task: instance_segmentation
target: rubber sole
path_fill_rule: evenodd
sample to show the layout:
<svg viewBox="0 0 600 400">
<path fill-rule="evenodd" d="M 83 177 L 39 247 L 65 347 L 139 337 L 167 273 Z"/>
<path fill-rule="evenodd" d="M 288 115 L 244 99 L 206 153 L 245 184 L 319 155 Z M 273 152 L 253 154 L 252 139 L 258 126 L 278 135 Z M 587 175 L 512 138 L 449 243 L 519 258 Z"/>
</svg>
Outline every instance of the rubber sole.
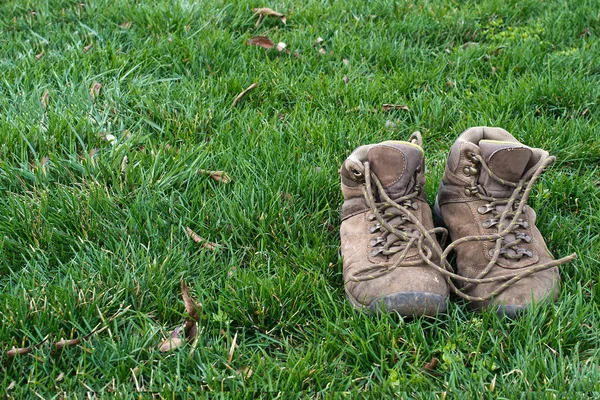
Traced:
<svg viewBox="0 0 600 400">
<path fill-rule="evenodd" d="M 347 293 L 347 297 L 352 305 L 356 308 L 367 310 L 376 314 L 387 313 L 396 313 L 404 317 L 433 316 L 446 311 L 447 307 L 447 299 L 437 294 L 422 292 L 408 292 L 404 293 L 397 293 L 385 296 L 372 302 L 368 306 L 360 303 L 349 294 Z"/>
</svg>

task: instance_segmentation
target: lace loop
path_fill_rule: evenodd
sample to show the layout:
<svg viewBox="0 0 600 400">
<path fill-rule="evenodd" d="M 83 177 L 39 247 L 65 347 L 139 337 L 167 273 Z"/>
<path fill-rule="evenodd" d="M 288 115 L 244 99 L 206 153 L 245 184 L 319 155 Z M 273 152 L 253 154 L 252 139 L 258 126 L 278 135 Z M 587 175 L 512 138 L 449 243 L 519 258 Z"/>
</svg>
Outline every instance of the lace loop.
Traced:
<svg viewBox="0 0 600 400">
<path fill-rule="evenodd" d="M 474 189 L 472 194 L 489 203 L 485 205 L 485 213 L 490 212 L 494 215 L 496 234 L 463 237 L 449 244 L 443 251 L 435 236 L 439 234 L 444 245 L 449 231 L 440 227 L 428 229 L 409 211 L 410 204 L 417 204 L 413 200 L 419 193 L 413 189 L 411 193 L 393 200 L 386 192 L 378 178 L 371 170 L 368 162 L 364 163 L 365 184 L 363 191 L 365 201 L 371 212 L 367 219 L 378 222 L 369 229 L 371 233 L 382 231 L 382 235 L 375 239 L 374 256 L 399 254 L 398 258 L 393 264 L 383 263 L 369 265 L 357 271 L 351 279 L 357 282 L 378 278 L 399 267 L 420 266 L 424 264 L 436 270 L 445 277 L 450 289 L 457 295 L 465 300 L 482 302 L 496 296 L 518 281 L 532 274 L 564 264 L 578 258 L 575 254 L 545 263 L 522 269 L 516 272 L 496 277 L 486 277 L 501 256 L 517 260 L 523 257 L 533 257 L 532 251 L 518 248 L 510 252 L 505 246 L 515 246 L 523 241 L 529 243 L 532 238 L 522 232 L 512 232 L 518 227 L 528 228 L 528 223 L 521 217 L 526 209 L 526 204 L 533 186 L 541 174 L 556 158 L 549 156 L 542 157 L 535 166 L 528 171 L 517 184 L 502 180 L 491 171 L 481 156 L 474 153 L 470 157 L 473 163 L 479 165 L 487 171 L 489 176 L 507 186 L 516 187 L 509 199 L 497 199 L 483 195 L 473 175 L 470 189 Z M 489 253 L 491 258 L 487 266 L 474 279 L 455 274 L 448 260 L 449 254 L 461 243 L 491 241 L 496 243 Z M 466 292 L 472 285 L 485 284 L 495 282 L 504 282 L 497 289 L 485 296 L 480 297 L 470 296 Z M 418 251 L 419 259 L 410 261 L 406 260 L 408 253 L 413 247 Z M 394 226 L 389 222 L 398 216 L 409 224 L 398 223 Z M 373 182 L 383 202 L 376 202 Z M 515 239 L 505 244 L 505 238 L 510 234 L 514 235 Z M 462 290 L 458 289 L 452 280 L 463 283 Z M 439 265 L 432 261 L 433 256 L 439 257 Z M 388 242 L 389 235 L 394 235 L 394 240 Z"/>
</svg>

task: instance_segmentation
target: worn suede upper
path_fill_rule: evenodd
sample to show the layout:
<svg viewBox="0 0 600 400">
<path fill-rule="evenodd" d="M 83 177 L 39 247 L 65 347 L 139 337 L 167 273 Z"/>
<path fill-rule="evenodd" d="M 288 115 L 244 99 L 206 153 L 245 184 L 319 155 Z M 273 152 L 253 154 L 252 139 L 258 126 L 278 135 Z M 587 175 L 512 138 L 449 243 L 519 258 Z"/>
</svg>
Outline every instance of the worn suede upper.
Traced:
<svg viewBox="0 0 600 400">
<path fill-rule="evenodd" d="M 340 171 L 342 192 L 344 196 L 340 234 L 344 271 L 345 290 L 352 304 L 359 307 L 366 307 L 387 296 L 410 293 L 421 294 L 435 294 L 445 301 L 448 295 L 447 284 L 439 273 L 423 263 L 414 244 L 408 252 L 404 261 L 413 265 L 386 269 L 393 266 L 406 246 L 397 236 L 386 232 L 377 222 L 365 199 L 365 164 L 368 163 L 372 174 L 378 178 L 386 194 L 393 200 L 401 199 L 420 188 L 419 193 L 403 203 L 422 223 L 426 229 L 433 229 L 432 215 L 422 190 L 425 183 L 423 150 L 418 144 L 406 142 L 390 141 L 379 144 L 359 147 L 346 159 Z M 390 224 L 413 235 L 416 227 L 391 207 L 382 207 L 382 213 Z M 359 279 L 367 276 L 371 267 L 381 275 L 373 279 Z M 377 253 L 386 243 L 394 254 L 386 255 Z M 378 204 L 383 201 L 380 193 L 374 187 L 373 192 L 374 199 Z"/>
<path fill-rule="evenodd" d="M 505 130 L 499 128 L 477 127 L 465 131 L 452 146 L 437 197 L 436 208 L 453 241 L 468 236 L 492 235 L 498 232 L 499 216 L 505 209 L 505 205 L 490 206 L 490 201 L 480 199 L 475 192 L 497 199 L 508 199 L 516 188 L 508 183 L 517 184 L 547 152 L 521 144 Z M 502 253 L 493 267 L 484 277 L 481 273 L 493 257 L 495 240 L 470 241 L 456 246 L 458 275 L 470 278 L 488 278 L 506 275 L 525 268 L 549 262 L 553 259 L 536 224 L 536 212 L 529 207 L 525 207 L 517 226 L 503 238 Z M 547 298 L 556 298 L 559 291 L 559 276 L 557 267 L 553 267 L 522 278 L 491 300 L 473 303 L 474 307 L 499 306 L 524 307 L 532 302 Z M 465 290 L 466 294 L 475 297 L 484 297 L 498 288 L 502 281 L 472 285 Z M 480 155 L 490 170 L 498 179 L 493 179 L 489 172 L 478 164 L 475 157 Z M 472 186 L 472 177 L 476 177 L 476 187 Z M 509 221 L 502 221 L 505 227 Z M 522 257 L 517 260 L 510 257 Z M 517 245 L 509 246 L 516 241 Z"/>
</svg>

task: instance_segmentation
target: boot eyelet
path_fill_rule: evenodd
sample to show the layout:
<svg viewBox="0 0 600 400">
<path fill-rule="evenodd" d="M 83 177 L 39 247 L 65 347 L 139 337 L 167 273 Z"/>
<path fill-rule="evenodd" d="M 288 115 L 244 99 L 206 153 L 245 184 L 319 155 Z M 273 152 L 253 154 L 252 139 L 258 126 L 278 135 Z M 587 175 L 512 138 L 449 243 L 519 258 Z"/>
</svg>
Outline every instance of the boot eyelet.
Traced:
<svg viewBox="0 0 600 400">
<path fill-rule="evenodd" d="M 516 236 L 517 239 L 520 239 L 527 243 L 531 243 L 532 239 L 530 236 L 524 233 L 517 233 Z"/>
<path fill-rule="evenodd" d="M 466 195 L 470 197 L 475 195 L 477 192 L 477 188 L 475 187 L 466 187 L 464 192 L 465 192 Z"/>
<path fill-rule="evenodd" d="M 351 168 L 351 171 L 353 175 L 357 178 L 361 178 L 363 177 L 363 173 L 354 168 Z"/>
<path fill-rule="evenodd" d="M 374 256 L 376 256 L 382 253 L 383 251 L 383 249 L 381 248 L 377 248 L 379 249 L 376 249 L 372 251 L 371 250 L 371 255 Z"/>
<path fill-rule="evenodd" d="M 518 249 L 517 252 L 517 254 L 522 254 L 528 256 L 529 258 L 533 257 L 533 253 L 530 251 L 526 249 Z"/>
<path fill-rule="evenodd" d="M 466 154 L 466 159 L 474 164 L 480 163 L 479 162 L 479 160 L 477 158 L 477 154 L 473 152 L 470 152 Z"/>
<path fill-rule="evenodd" d="M 493 257 L 494 253 L 494 248 L 492 248 L 488 251 L 488 255 L 491 257 Z M 501 248 L 499 252 L 500 255 L 508 253 L 507 252 L 507 250 L 503 248 Z"/>
<path fill-rule="evenodd" d="M 373 238 L 370 242 L 370 246 L 372 247 L 376 247 L 379 243 L 380 244 L 384 242 L 384 238 L 382 237 L 378 237 L 374 239 Z"/>
<path fill-rule="evenodd" d="M 477 175 L 479 171 L 474 167 L 472 166 L 465 166 L 463 169 L 463 173 L 467 176 L 473 176 Z"/>
<path fill-rule="evenodd" d="M 487 205 L 481 206 L 477 208 L 478 213 L 483 215 L 495 209 L 495 207 L 488 204 Z"/>
<path fill-rule="evenodd" d="M 375 225 L 370 227 L 369 229 L 370 233 L 374 233 L 380 229 L 381 227 L 382 226 L 378 223 Z"/>
<path fill-rule="evenodd" d="M 487 229 L 492 227 L 496 225 L 499 221 L 495 219 L 491 219 L 484 221 L 482 224 L 483 227 Z"/>
</svg>

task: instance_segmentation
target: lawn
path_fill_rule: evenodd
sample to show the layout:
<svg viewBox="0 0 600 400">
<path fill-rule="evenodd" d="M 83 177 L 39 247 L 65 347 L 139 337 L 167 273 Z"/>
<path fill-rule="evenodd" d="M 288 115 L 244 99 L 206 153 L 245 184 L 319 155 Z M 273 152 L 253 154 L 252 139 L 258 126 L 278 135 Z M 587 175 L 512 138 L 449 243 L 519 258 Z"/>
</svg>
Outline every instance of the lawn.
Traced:
<svg viewBox="0 0 600 400">
<path fill-rule="evenodd" d="M 221 391 L 286 392 L 285 397 L 325 397 L 333 392 L 406 393 L 411 397 L 455 397 L 467 389 L 477 397 L 521 397 L 524 392 L 543 391 L 550 397 L 567 391 L 600 391 L 600 42 L 600 1 L 543 1 L 539 0 L 318 2 L 201 1 L 49 0 L 3 0 L 0 5 L 0 391 L 14 398 L 107 395 L 138 397 L 140 393 Z M 405 321 L 396 315 L 371 316 L 353 309 L 345 298 L 339 251 L 339 166 L 357 145 L 406 138 L 415 130 L 422 131 L 426 156 L 428 201 L 433 204 L 449 147 L 464 129 L 478 125 L 501 126 L 527 145 L 546 149 L 558 159 L 536 184 L 528 204 L 538 211 L 538 225 L 555 257 L 576 253 L 579 259 L 561 267 L 563 288 L 557 303 L 539 307 L 513 322 L 490 312 L 472 313 L 464 302 L 453 298 L 446 315 Z M 190 295 L 201 303 L 197 338 L 171 351 L 159 352 L 160 343 L 188 317 L 182 296 L 181 281 L 188 283 Z M 259 34 L 286 46 L 282 51 L 245 44 Z M 254 7 L 269 7 L 284 14 L 287 20 L 268 15 L 257 24 Z M 237 95 L 256 82 L 256 87 L 234 102 Z M 32 351 L 14 356 L 13 347 Z M 60 347 L 59 340 L 80 340 Z M 383 104 L 399 105 L 390 111 Z"/>
</svg>

